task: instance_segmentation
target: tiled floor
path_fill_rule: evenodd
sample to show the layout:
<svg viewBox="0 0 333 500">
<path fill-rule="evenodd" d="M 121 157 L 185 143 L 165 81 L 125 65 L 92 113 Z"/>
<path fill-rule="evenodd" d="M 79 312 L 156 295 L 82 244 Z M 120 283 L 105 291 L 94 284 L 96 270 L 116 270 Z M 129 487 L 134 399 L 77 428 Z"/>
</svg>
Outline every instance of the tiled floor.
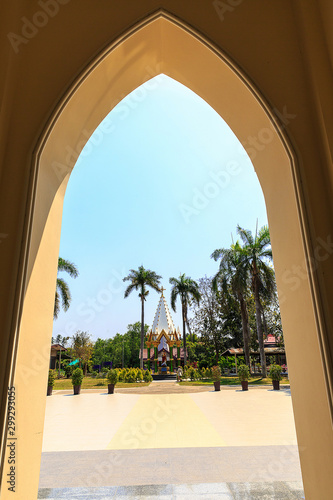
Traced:
<svg viewBox="0 0 333 500">
<path fill-rule="evenodd" d="M 290 390 L 252 389 L 247 392 L 236 390 L 187 394 L 119 394 L 91 393 L 78 396 L 59 394 L 47 399 L 47 406 L 41 469 L 39 498 L 97 499 L 122 498 L 201 498 L 283 500 L 304 498 L 291 402 Z"/>
<path fill-rule="evenodd" d="M 297 444 L 290 394 L 290 390 L 276 391 L 251 388 L 247 393 L 240 390 L 186 394 L 133 395 L 123 394 L 92 393 L 75 396 L 71 393 L 51 396 L 47 400 L 43 447 L 43 451 L 75 451 L 84 450 L 161 448 L 184 447 L 292 445 Z"/>
<path fill-rule="evenodd" d="M 60 452 L 50 452 L 43 454 L 40 478 L 40 487 L 58 488 L 61 477 L 61 487 L 88 487 L 149 485 L 190 483 L 251 482 L 301 481 L 297 446 L 269 446 L 253 447 L 244 447 L 185 448 L 130 450 L 107 450 Z"/>
</svg>

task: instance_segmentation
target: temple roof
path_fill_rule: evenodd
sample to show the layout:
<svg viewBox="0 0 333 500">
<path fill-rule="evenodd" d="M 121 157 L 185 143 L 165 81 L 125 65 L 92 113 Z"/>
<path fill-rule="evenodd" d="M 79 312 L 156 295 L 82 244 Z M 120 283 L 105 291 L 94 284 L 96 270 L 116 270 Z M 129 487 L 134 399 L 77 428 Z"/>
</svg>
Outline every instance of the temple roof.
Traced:
<svg viewBox="0 0 333 500">
<path fill-rule="evenodd" d="M 165 350 L 168 352 L 170 352 L 170 350 L 169 345 L 168 345 L 165 337 L 163 336 L 162 335 L 158 348 L 158 352 L 159 352 L 164 349 Z"/>
<path fill-rule="evenodd" d="M 163 289 L 162 292 L 155 316 L 152 328 L 152 331 L 159 334 L 164 328 L 165 332 L 174 331 L 175 329 L 165 298 L 163 294 Z"/>
<path fill-rule="evenodd" d="M 165 298 L 163 294 L 164 289 L 162 287 L 162 293 L 158 304 L 153 323 L 152 327 L 148 330 L 146 340 L 148 343 L 155 342 L 159 342 L 158 350 L 165 349 L 169 352 L 169 343 L 173 344 L 176 340 L 177 343 L 180 339 L 180 333 L 179 328 L 176 330 Z"/>
</svg>

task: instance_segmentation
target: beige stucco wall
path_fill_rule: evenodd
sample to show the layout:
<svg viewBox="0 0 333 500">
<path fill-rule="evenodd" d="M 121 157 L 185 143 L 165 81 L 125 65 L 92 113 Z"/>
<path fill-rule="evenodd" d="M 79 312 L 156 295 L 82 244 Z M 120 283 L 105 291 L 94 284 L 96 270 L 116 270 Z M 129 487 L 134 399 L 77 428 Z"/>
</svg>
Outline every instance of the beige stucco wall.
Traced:
<svg viewBox="0 0 333 500">
<path fill-rule="evenodd" d="M 272 130 L 272 139 L 262 147 L 249 150 L 265 195 L 270 225 L 293 393 L 293 402 L 307 499 L 330 499 L 330 471 L 333 465 L 333 442 L 328 384 L 331 372 L 332 312 L 329 307 L 333 281 L 331 238 L 332 218 L 332 170 L 331 166 L 332 88 L 331 58 L 333 51 L 329 19 L 332 12 L 328 1 L 281 1 L 247 0 L 229 3 L 230 10 L 217 12 L 212 2 L 136 0 L 122 2 L 101 0 L 59 1 L 59 11 L 15 50 L 7 36 L 9 32 L 22 34 L 22 15 L 31 20 L 41 8 L 37 3 L 22 0 L 3 8 L 1 55 L 5 70 L 0 86 L 2 109 L 0 122 L 0 293 L 2 410 L 3 415 L 10 366 L 12 342 L 19 340 L 16 372 L 18 431 L 20 450 L 18 487 L 25 498 L 36 498 L 42 434 L 49 347 L 52 328 L 52 306 L 60 233 L 62 203 L 69 171 L 74 167 L 66 146 L 78 151 L 83 147 L 82 130 L 92 131 L 121 97 L 149 78 L 162 71 L 187 85 L 210 103 L 230 125 L 240 140 L 249 148 L 249 137 L 264 138 L 263 130 Z M 176 15 L 172 22 L 161 19 L 132 34 L 123 45 L 112 47 L 111 43 L 128 28 L 160 7 Z M 311 255 L 316 256 L 312 271 L 305 264 Z M 103 59 L 95 58 L 107 46 Z M 311 364 L 311 379 L 304 384 Z M 63 170 L 53 167 L 56 160 Z M 8 497 L 4 488 L 0 498 Z M 81 83 L 71 88 L 74 80 Z"/>
</svg>

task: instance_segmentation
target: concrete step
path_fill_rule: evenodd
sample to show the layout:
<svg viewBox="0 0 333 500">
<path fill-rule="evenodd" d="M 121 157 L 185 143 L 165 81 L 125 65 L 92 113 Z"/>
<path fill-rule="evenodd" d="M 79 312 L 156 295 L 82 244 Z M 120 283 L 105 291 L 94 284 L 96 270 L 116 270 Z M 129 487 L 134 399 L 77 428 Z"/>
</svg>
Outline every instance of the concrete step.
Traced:
<svg viewBox="0 0 333 500">
<path fill-rule="evenodd" d="M 177 380 L 177 375 L 173 374 L 164 375 L 160 374 L 153 374 L 153 380 Z"/>
</svg>

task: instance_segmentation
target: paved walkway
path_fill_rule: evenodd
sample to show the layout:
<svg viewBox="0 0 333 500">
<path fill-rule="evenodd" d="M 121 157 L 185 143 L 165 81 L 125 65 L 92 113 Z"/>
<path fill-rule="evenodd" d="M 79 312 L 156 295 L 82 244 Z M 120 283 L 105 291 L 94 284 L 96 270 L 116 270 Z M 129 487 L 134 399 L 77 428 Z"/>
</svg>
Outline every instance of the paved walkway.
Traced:
<svg viewBox="0 0 333 500">
<path fill-rule="evenodd" d="M 47 405 L 41 470 L 39 498 L 103 499 L 116 498 L 185 498 L 266 499 L 301 499 L 303 495 L 297 445 L 289 390 L 273 391 L 269 388 L 262 389 L 252 388 L 246 393 L 237 389 L 215 392 L 210 388 L 204 392 L 160 394 L 126 394 L 86 393 L 76 397 L 71 394 L 58 394 L 47 399 Z M 160 382 L 151 384 L 151 388 L 162 389 Z M 172 386 L 168 383 L 168 392 Z"/>
</svg>

